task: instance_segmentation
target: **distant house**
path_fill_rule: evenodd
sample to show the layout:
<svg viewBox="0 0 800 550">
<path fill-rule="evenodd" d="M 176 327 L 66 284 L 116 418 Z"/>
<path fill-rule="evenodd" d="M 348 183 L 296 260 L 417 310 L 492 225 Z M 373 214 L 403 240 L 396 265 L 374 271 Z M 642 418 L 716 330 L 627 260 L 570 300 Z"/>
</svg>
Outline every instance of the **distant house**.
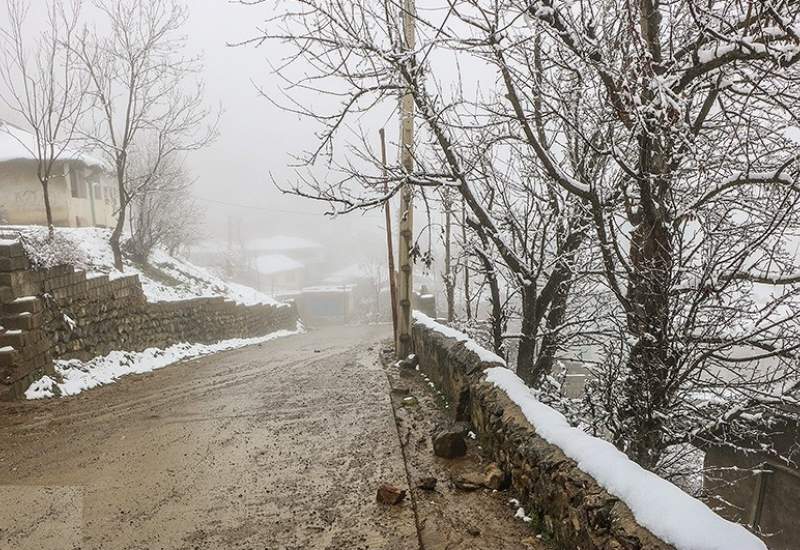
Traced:
<svg viewBox="0 0 800 550">
<path fill-rule="evenodd" d="M 324 258 L 324 248 L 318 243 L 304 238 L 282 235 L 252 239 L 244 242 L 244 249 L 247 255 L 254 258 L 266 255 L 283 255 L 303 263 L 306 267 L 316 267 Z"/>
<path fill-rule="evenodd" d="M 311 325 L 340 324 L 352 321 L 358 317 L 353 290 L 354 285 L 337 285 L 333 286 L 321 286 L 307 287 L 300 290 L 277 294 L 276 298 L 282 301 L 294 302 L 298 312 L 303 321 Z"/>
<path fill-rule="evenodd" d="M 253 267 L 257 276 L 256 287 L 260 290 L 274 295 L 278 291 L 295 290 L 303 287 L 304 282 L 305 266 L 301 262 L 283 254 L 265 254 L 255 258 Z"/>
<path fill-rule="evenodd" d="M 54 225 L 66 227 L 77 227 L 90 226 L 109 227 L 114 225 L 118 200 L 115 186 L 103 162 L 73 149 L 66 149 L 56 165 L 48 186 Z M 0 221 L 7 224 L 26 225 L 45 225 L 46 221 L 42 187 L 37 176 L 37 159 L 31 152 L 35 147 L 34 135 L 6 122 L 0 121 Z"/>
</svg>

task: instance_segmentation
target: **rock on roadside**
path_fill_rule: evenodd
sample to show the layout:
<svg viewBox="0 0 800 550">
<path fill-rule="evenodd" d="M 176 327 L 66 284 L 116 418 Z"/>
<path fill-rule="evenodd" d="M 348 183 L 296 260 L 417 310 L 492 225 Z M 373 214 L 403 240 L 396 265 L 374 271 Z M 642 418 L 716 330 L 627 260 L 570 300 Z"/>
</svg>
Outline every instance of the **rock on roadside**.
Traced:
<svg viewBox="0 0 800 550">
<path fill-rule="evenodd" d="M 390 484 L 382 484 L 378 489 L 376 497 L 376 501 L 381 504 L 392 505 L 398 504 L 404 500 L 406 495 L 406 491 Z"/>
<path fill-rule="evenodd" d="M 466 442 L 463 434 L 458 431 L 447 430 L 436 433 L 433 437 L 433 449 L 436 456 L 449 459 L 461 457 L 466 454 Z"/>
</svg>

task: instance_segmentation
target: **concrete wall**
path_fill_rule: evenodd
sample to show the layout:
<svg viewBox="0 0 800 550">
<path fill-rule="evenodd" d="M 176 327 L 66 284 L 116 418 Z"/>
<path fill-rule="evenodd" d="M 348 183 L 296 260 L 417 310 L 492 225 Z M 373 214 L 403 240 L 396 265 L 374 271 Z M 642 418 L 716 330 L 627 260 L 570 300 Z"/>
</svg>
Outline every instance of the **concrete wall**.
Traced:
<svg viewBox="0 0 800 550">
<path fill-rule="evenodd" d="M 294 329 L 298 316 L 294 307 L 265 305 L 243 306 L 221 298 L 201 298 L 175 302 L 147 303 L 138 276 L 120 277 L 110 281 L 107 275 L 88 279 L 84 272 L 75 272 L 70 265 L 37 271 L 31 270 L 20 244 L 0 244 L 0 346 L 0 399 L 19 398 L 31 382 L 43 374 L 53 372 L 53 360 L 78 358 L 84 360 L 116 350 L 140 351 L 149 347 L 164 347 L 181 342 L 213 343 L 225 339 L 261 336 L 280 329 Z"/>
<path fill-rule="evenodd" d="M 48 186 L 54 225 L 65 227 L 88 226 L 110 227 L 114 225 L 116 199 L 113 194 L 114 182 L 105 174 L 76 164 L 58 164 Z M 6 224 L 31 225 L 46 225 L 46 218 L 42 187 L 36 175 L 36 163 L 32 161 L 10 161 L 0 163 L 0 218 Z M 79 196 L 73 196 L 69 177 L 75 177 L 77 185 L 80 190 Z"/>
<path fill-rule="evenodd" d="M 512 485 L 526 511 L 535 514 L 544 528 L 550 533 L 558 548 L 590 550 L 665 550 L 672 547 L 657 538 L 638 524 L 629 508 L 621 501 L 607 492 L 590 476 L 582 471 L 559 449 L 538 436 L 533 426 L 527 421 L 519 408 L 500 390 L 483 380 L 483 371 L 498 364 L 485 362 L 461 343 L 416 323 L 412 331 L 414 350 L 419 359 L 420 367 L 446 396 L 457 420 L 465 420 L 471 423 L 482 447 L 505 472 L 511 476 Z"/>
<path fill-rule="evenodd" d="M 716 512 L 729 519 L 749 525 L 760 534 L 771 550 L 793 550 L 799 547 L 800 533 L 800 471 L 795 467 L 775 462 L 774 458 L 764 455 L 739 452 L 726 448 L 713 446 L 706 449 L 704 487 Z M 787 430 L 782 435 L 780 427 L 772 426 L 780 435 L 775 438 L 788 440 L 770 442 L 776 449 L 786 449 L 789 445 L 796 446 L 796 428 Z"/>
</svg>

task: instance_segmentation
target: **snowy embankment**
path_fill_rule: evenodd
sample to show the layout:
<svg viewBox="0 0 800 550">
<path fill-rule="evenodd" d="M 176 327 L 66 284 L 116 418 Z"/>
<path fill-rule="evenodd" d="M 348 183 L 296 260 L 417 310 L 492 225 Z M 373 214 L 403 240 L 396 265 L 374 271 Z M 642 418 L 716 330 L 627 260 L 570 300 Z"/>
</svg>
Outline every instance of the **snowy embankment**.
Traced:
<svg viewBox="0 0 800 550">
<path fill-rule="evenodd" d="M 140 352 L 114 351 L 105 356 L 97 357 L 86 362 L 75 360 L 55 361 L 55 377 L 44 376 L 32 384 L 24 394 L 28 400 L 75 395 L 85 390 L 112 383 L 125 375 L 147 373 L 181 361 L 194 359 L 220 352 L 232 350 L 259 344 L 304 332 L 303 324 L 298 321 L 297 330 L 279 330 L 264 336 L 244 339 L 230 339 L 221 341 L 215 344 L 201 344 L 179 343 L 164 349 L 150 348 Z"/>
<path fill-rule="evenodd" d="M 725 520 L 699 500 L 689 495 L 670 482 L 639 466 L 610 443 L 571 426 L 562 414 L 539 401 L 532 390 L 514 373 L 504 366 L 485 369 L 485 380 L 501 390 L 516 404 L 541 438 L 560 449 L 577 464 L 578 468 L 590 475 L 607 491 L 621 500 L 630 508 L 639 524 L 664 541 L 681 550 L 766 550 L 766 545 L 741 525 Z M 482 361 L 502 363 L 502 359 L 490 351 L 481 348 L 465 334 L 440 324 L 419 312 L 415 312 L 414 321 L 447 337 L 454 338 L 479 355 Z"/>
<path fill-rule="evenodd" d="M 76 269 L 87 272 L 88 276 L 107 275 L 112 279 L 125 275 L 138 275 L 148 302 L 176 301 L 201 297 L 222 296 L 244 305 L 268 304 L 273 305 L 279 304 L 269 296 L 249 287 L 225 281 L 208 270 L 176 257 L 171 256 L 161 249 L 154 250 L 150 257 L 148 266 L 136 265 L 125 259 L 123 273 L 114 270 L 113 254 L 109 242 L 110 230 L 102 228 L 56 228 L 56 236 L 52 242 L 47 239 L 47 228 L 39 226 L 0 226 L 0 233 L 7 238 L 19 237 L 30 259 L 36 266 L 45 268 L 63 264 L 73 265 Z"/>
</svg>

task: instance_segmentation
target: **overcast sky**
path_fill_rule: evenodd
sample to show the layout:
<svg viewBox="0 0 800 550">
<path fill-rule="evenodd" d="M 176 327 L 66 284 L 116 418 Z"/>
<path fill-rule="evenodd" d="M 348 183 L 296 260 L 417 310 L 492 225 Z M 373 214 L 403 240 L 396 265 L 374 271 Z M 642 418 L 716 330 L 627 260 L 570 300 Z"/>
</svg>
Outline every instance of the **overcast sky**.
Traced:
<svg viewBox="0 0 800 550">
<path fill-rule="evenodd" d="M 213 215 L 212 228 L 226 223 L 216 218 L 231 215 L 240 220 L 250 232 L 275 233 L 290 225 L 294 232 L 315 236 L 321 240 L 341 239 L 358 235 L 371 241 L 381 239 L 382 219 L 377 211 L 366 219 L 357 214 L 335 220 L 326 219 L 319 215 L 326 209 L 323 205 L 279 193 L 269 180 L 269 173 L 280 182 L 294 182 L 293 156 L 313 146 L 315 126 L 312 122 L 281 110 L 259 95 L 255 85 L 276 97 L 279 93 L 279 80 L 271 72 L 270 63 L 277 63 L 288 53 L 279 43 L 269 42 L 258 48 L 250 46 L 230 47 L 226 45 L 254 36 L 264 20 L 272 15 L 272 3 L 256 6 L 245 6 L 222 0 L 192 0 L 187 31 L 189 46 L 203 54 L 209 103 L 221 103 L 224 111 L 218 141 L 207 149 L 192 156 L 192 165 L 197 177 L 196 193 Z M 246 206 L 246 208 L 222 206 L 220 202 Z"/>
</svg>

